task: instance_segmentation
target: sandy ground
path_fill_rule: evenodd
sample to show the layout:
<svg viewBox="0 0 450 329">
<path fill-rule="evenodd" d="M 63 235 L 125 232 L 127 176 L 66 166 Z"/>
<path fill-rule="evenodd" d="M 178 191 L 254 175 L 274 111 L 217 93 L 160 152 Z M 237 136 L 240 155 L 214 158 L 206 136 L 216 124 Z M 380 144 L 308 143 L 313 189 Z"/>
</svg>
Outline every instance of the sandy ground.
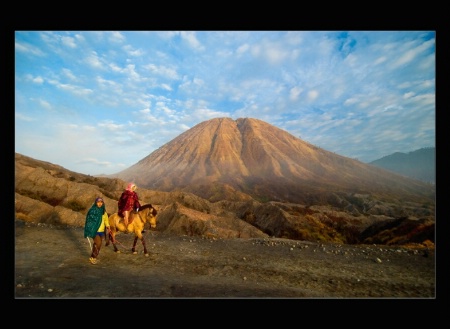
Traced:
<svg viewBox="0 0 450 329">
<path fill-rule="evenodd" d="M 16 220 L 15 245 L 15 299 L 52 299 L 101 298 L 154 299 L 163 298 L 274 299 L 333 299 L 337 298 L 356 299 L 436 299 L 435 256 L 434 250 L 366 245 L 360 246 L 326 244 L 280 239 L 245 239 L 217 240 L 196 237 L 165 235 L 156 231 L 146 231 L 145 238 L 150 254 L 146 257 L 138 240 L 138 254 L 131 253 L 133 234 L 117 234 L 118 247 L 121 253 L 115 253 L 112 246 L 103 246 L 96 265 L 89 263 L 90 243 L 83 236 L 83 228 L 59 227 L 43 224 L 35 224 Z"/>
</svg>

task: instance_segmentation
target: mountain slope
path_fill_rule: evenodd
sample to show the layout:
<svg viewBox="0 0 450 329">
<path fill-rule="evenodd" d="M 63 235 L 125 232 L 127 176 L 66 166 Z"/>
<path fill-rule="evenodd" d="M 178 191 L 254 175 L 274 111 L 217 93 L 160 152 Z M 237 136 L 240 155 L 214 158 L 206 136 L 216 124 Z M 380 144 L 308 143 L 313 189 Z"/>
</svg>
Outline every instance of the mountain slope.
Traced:
<svg viewBox="0 0 450 329">
<path fill-rule="evenodd" d="M 142 187 L 164 191 L 182 190 L 193 193 L 211 201 L 230 199 L 247 200 L 251 197 L 263 201 L 273 200 L 309 204 L 329 203 L 329 198 L 342 193 L 353 193 L 375 195 L 379 198 L 391 198 L 421 202 L 434 200 L 434 187 L 359 161 L 338 155 L 310 144 L 294 136 L 283 130 L 257 119 L 245 118 L 234 120 L 230 118 L 216 118 L 200 123 L 158 149 L 134 165 L 114 175 L 109 176 L 135 182 Z"/>
</svg>

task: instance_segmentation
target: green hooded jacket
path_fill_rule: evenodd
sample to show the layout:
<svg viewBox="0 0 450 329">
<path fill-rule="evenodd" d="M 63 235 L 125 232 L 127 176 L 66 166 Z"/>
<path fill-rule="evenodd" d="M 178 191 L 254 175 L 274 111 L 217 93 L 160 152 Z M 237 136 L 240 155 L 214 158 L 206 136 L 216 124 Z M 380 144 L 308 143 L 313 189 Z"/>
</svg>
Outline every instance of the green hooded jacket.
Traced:
<svg viewBox="0 0 450 329">
<path fill-rule="evenodd" d="M 87 213 L 86 218 L 84 230 L 84 238 L 89 237 L 94 238 L 100 226 L 102 221 L 102 217 L 106 209 L 104 204 L 103 203 L 101 207 L 97 207 L 96 203 L 94 203 Z"/>
</svg>

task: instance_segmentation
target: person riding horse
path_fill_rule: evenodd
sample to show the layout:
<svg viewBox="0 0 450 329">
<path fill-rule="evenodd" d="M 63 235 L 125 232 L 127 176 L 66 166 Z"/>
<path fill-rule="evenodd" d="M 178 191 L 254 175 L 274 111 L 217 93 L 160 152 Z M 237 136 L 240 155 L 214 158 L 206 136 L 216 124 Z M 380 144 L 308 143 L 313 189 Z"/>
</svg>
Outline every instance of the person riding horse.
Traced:
<svg viewBox="0 0 450 329">
<path fill-rule="evenodd" d="M 139 201 L 139 197 L 135 191 L 138 187 L 133 183 L 129 183 L 126 189 L 122 194 L 118 201 L 118 212 L 119 216 L 124 218 L 124 224 L 126 229 L 125 233 L 131 232 L 131 229 L 129 228 L 130 220 L 129 222 L 130 212 L 133 210 L 138 211 L 141 206 Z"/>
<path fill-rule="evenodd" d="M 144 237 L 143 232 L 146 223 L 149 223 L 150 227 L 152 230 L 156 229 L 156 224 L 157 220 L 156 218 L 158 211 L 150 204 L 144 204 L 137 212 L 133 214 L 133 219 L 128 226 L 128 230 L 132 231 L 135 235 L 132 249 L 133 254 L 137 254 L 136 247 L 137 241 L 140 239 L 144 248 L 144 252 L 145 256 L 149 256 Z M 110 232 L 105 245 L 107 246 L 112 242 L 115 252 L 120 252 L 116 245 L 117 242 L 115 236 L 118 231 L 125 232 L 126 230 L 122 223 L 120 222 L 121 218 L 118 213 L 114 213 L 109 216 Z"/>
</svg>

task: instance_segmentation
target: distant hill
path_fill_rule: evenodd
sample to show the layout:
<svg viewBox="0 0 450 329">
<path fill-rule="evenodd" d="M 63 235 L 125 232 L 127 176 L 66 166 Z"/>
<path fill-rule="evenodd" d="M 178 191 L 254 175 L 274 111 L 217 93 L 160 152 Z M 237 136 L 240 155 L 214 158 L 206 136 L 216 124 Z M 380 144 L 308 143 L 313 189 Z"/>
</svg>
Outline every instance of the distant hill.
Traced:
<svg viewBox="0 0 450 329">
<path fill-rule="evenodd" d="M 436 172 L 435 151 L 435 147 L 428 147 L 407 153 L 397 152 L 369 163 L 378 167 L 412 178 L 422 181 L 435 184 L 436 180 Z"/>
</svg>

